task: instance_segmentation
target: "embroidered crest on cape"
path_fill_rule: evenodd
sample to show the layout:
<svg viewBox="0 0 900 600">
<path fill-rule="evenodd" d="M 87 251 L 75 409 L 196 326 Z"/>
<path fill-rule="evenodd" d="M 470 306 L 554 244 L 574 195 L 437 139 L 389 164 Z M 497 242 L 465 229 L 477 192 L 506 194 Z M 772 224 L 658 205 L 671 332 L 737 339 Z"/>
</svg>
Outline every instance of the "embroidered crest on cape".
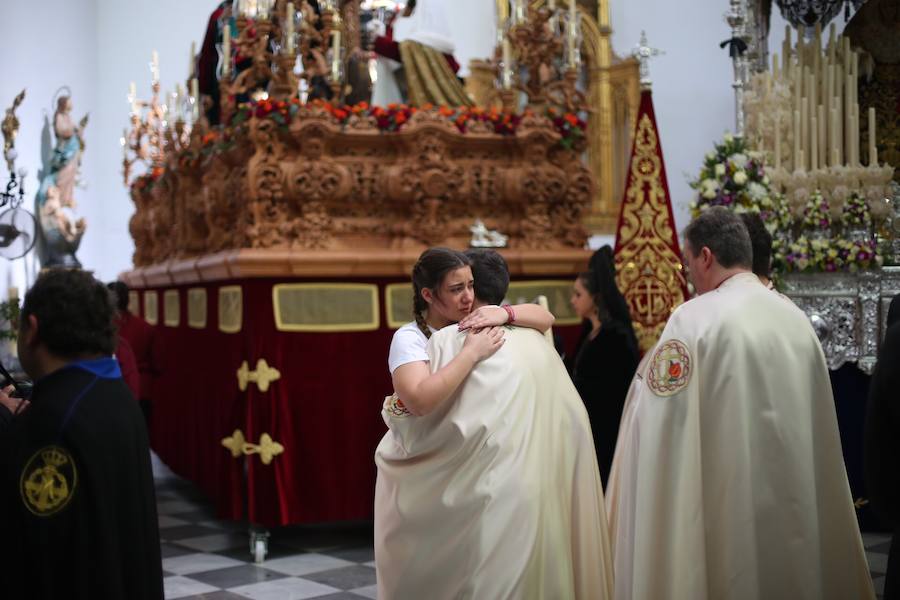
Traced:
<svg viewBox="0 0 900 600">
<path fill-rule="evenodd" d="M 679 340 L 671 339 L 661 344 L 654 353 L 647 377 L 648 385 L 656 395 L 664 397 L 674 395 L 688 385 L 692 372 L 692 358 L 686 345 Z"/>
<path fill-rule="evenodd" d="M 390 416 L 399 418 L 412 416 L 412 413 L 407 409 L 403 403 L 395 393 L 385 398 L 384 408 Z"/>
<path fill-rule="evenodd" d="M 73 496 L 77 485 L 77 471 L 74 460 L 67 449 L 52 445 L 43 447 L 34 453 L 24 467 L 20 481 L 20 491 L 23 502 L 30 512 L 39 517 L 51 516 L 65 508 Z"/>
</svg>

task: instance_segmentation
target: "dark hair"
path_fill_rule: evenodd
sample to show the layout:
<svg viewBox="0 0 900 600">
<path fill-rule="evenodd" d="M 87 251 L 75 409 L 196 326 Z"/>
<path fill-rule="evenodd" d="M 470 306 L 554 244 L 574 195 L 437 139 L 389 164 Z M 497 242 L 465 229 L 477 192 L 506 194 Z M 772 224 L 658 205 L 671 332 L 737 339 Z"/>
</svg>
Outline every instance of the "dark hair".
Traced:
<svg viewBox="0 0 900 600">
<path fill-rule="evenodd" d="M 758 214 L 754 213 L 742 213 L 740 217 L 748 231 L 751 243 L 752 251 L 752 270 L 755 275 L 762 277 L 769 277 L 770 271 L 772 243 L 772 237 Z"/>
<path fill-rule="evenodd" d="M 638 347 L 627 302 L 617 286 L 615 279 L 615 263 L 612 249 L 608 244 L 595 251 L 589 262 L 589 270 L 579 274 L 578 278 L 591 295 L 598 311 L 601 322 L 618 322 L 626 329 L 630 342 L 634 344 L 634 349 Z"/>
<path fill-rule="evenodd" d="M 421 254 L 412 270 L 412 280 L 414 296 L 413 301 L 413 306 L 415 321 L 426 337 L 430 337 L 431 334 L 423 314 L 428 307 L 426 302 L 422 296 L 422 290 L 426 288 L 432 289 L 432 293 L 437 297 L 440 285 L 448 273 L 454 270 L 471 264 L 468 258 L 462 253 L 451 249 L 440 247 L 428 249 Z"/>
<path fill-rule="evenodd" d="M 118 310 L 123 313 L 128 311 L 129 301 L 129 289 L 128 285 L 121 281 L 116 280 L 107 284 L 108 289 L 113 292 L 115 305 Z"/>
<path fill-rule="evenodd" d="M 28 315 L 34 315 L 38 322 L 37 337 L 53 355 L 65 358 L 72 358 L 87 354 L 111 355 L 115 348 L 116 334 L 113 322 L 114 311 L 111 295 L 106 287 L 88 272 L 68 269 L 48 269 L 39 276 L 34 285 L 26 294 L 22 310 L 21 327 L 27 327 Z"/>
<path fill-rule="evenodd" d="M 692 221 L 684 230 L 684 235 L 694 256 L 698 256 L 703 247 L 708 247 L 719 264 L 724 268 L 743 267 L 750 269 L 753 264 L 753 251 L 748 230 L 738 215 L 723 207 L 718 206 L 707 209 Z"/>
<path fill-rule="evenodd" d="M 475 296 L 479 301 L 489 304 L 501 304 L 506 295 L 509 285 L 510 277 L 507 262 L 498 252 L 488 249 L 468 249 L 463 253 L 470 260 L 473 274 Z"/>
</svg>

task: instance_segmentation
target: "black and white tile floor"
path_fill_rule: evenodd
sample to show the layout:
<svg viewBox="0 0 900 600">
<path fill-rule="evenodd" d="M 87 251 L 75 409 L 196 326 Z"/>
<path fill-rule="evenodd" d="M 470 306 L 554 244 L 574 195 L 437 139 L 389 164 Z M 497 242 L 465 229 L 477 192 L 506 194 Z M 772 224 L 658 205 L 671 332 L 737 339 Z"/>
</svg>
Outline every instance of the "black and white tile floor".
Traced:
<svg viewBox="0 0 900 600">
<path fill-rule="evenodd" d="M 246 524 L 215 520 L 209 504 L 193 485 L 175 475 L 154 456 L 154 469 L 159 517 L 165 593 L 167 599 L 239 600 L 247 598 L 259 600 L 298 600 L 312 598 L 323 600 L 357 600 L 376 597 L 375 576 L 371 522 L 281 528 L 272 532 L 268 556 L 262 564 L 254 564 L 250 551 Z M 879 598 L 882 591 L 891 536 L 866 532 L 863 536 L 870 568 Z"/>
<path fill-rule="evenodd" d="M 271 533 L 268 556 L 262 564 L 254 564 L 250 549 L 246 524 L 216 520 L 209 504 L 193 485 L 175 475 L 154 456 L 154 468 L 160 531 L 165 594 L 167 599 L 235 600 L 248 598 L 260 600 L 297 600 L 311 598 L 322 600 L 357 600 L 376 597 L 372 522 L 279 528 Z"/>
</svg>

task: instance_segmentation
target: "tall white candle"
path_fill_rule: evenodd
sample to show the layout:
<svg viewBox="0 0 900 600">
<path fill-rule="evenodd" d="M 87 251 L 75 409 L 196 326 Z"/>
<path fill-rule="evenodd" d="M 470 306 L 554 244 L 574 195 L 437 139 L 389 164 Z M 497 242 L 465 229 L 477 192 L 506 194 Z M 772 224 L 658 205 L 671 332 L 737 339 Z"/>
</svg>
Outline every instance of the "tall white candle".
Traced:
<svg viewBox="0 0 900 600">
<path fill-rule="evenodd" d="M 824 168 L 827 163 L 827 151 L 828 147 L 827 142 L 827 122 L 825 106 L 820 103 L 817 108 L 817 118 L 818 130 L 817 134 L 818 138 L 818 148 L 819 168 Z"/>
<path fill-rule="evenodd" d="M 502 84 L 504 89 L 508 89 L 512 88 L 511 47 L 509 39 L 504 38 L 502 42 L 502 59 L 503 63 L 502 78 Z"/>
<path fill-rule="evenodd" d="M 195 73 L 196 48 L 196 42 L 192 41 L 190 51 L 189 64 L 188 77 L 192 77 Z"/>
<path fill-rule="evenodd" d="M 336 82 L 340 80 L 341 72 L 341 32 L 338 28 L 332 31 L 332 81 Z"/>
<path fill-rule="evenodd" d="M 810 120 L 810 140 L 809 142 L 810 170 L 817 170 L 819 162 L 818 153 L 818 123 L 817 119 L 814 115 Z"/>
<path fill-rule="evenodd" d="M 159 65 L 158 54 L 156 50 L 152 51 L 151 67 L 152 81 L 157 83 L 159 80 Z"/>
<path fill-rule="evenodd" d="M 230 74 L 231 58 L 231 30 L 230 26 L 227 22 L 223 34 L 223 58 L 222 75 L 226 76 Z"/>
<path fill-rule="evenodd" d="M 793 170 L 796 171 L 800 170 L 802 164 L 801 151 L 801 123 L 800 119 L 801 117 L 799 112 L 795 110 L 793 113 L 793 135 L 794 139 L 793 148 Z"/>
<path fill-rule="evenodd" d="M 868 112 L 868 131 L 869 153 L 869 166 L 877 166 L 878 164 L 876 140 L 876 113 L 874 107 L 869 107 Z"/>
<path fill-rule="evenodd" d="M 775 168 L 777 169 L 781 167 L 781 132 L 780 113 L 776 113 L 774 120 L 774 160 Z"/>
</svg>

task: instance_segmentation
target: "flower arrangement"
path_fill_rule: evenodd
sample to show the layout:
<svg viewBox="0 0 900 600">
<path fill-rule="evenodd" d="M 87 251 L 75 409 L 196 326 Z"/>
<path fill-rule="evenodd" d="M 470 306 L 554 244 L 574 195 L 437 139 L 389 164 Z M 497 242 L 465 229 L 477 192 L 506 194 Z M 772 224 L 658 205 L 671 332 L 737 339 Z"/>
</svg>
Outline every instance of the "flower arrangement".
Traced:
<svg viewBox="0 0 900 600">
<path fill-rule="evenodd" d="M 773 268 L 774 272 L 832 272 L 879 268 L 884 261 L 875 241 L 866 236 L 856 239 L 850 229 L 868 227 L 871 223 L 871 216 L 865 198 L 853 193 L 837 215 L 831 212 L 827 201 L 818 190 L 813 192 L 797 216 L 792 216 L 788 203 L 783 195 L 772 189 L 765 171 L 763 154 L 748 151 L 742 139 L 727 134 L 706 156 L 699 176 L 691 185 L 697 192 L 697 199 L 689 205 L 694 218 L 710 206 L 725 206 L 737 212 L 757 212 L 773 236 Z"/>
<path fill-rule="evenodd" d="M 873 240 L 854 241 L 842 238 L 809 238 L 802 236 L 788 244 L 784 251 L 775 253 L 776 264 L 782 270 L 789 272 L 811 272 L 822 271 L 826 272 L 849 271 L 853 272 L 863 269 L 871 269 L 881 267 L 883 260 Z"/>
<path fill-rule="evenodd" d="M 861 227 L 869 227 L 872 223 L 871 213 L 866 199 L 857 193 L 853 193 L 847 200 L 844 205 L 841 217 L 841 222 L 844 227 L 858 228 Z"/>
<path fill-rule="evenodd" d="M 772 190 L 769 179 L 765 172 L 764 158 L 761 153 L 748 151 L 743 139 L 727 134 L 721 144 L 716 144 L 714 150 L 706 154 L 699 177 L 690 186 L 699 192 L 697 198 L 690 206 L 693 218 L 710 206 L 725 206 L 739 213 L 748 212 L 758 213 L 771 233 L 788 226 L 790 221 L 789 208 L 783 196 Z"/>
<path fill-rule="evenodd" d="M 827 201 L 824 199 L 821 193 L 817 191 L 810 196 L 803 211 L 801 226 L 806 229 L 823 233 L 830 228 L 832 224 Z"/>
<path fill-rule="evenodd" d="M 148 172 L 140 176 L 136 177 L 131 187 L 136 191 L 145 190 L 149 191 L 153 186 L 162 176 L 165 170 L 162 166 L 155 166 Z"/>
</svg>

